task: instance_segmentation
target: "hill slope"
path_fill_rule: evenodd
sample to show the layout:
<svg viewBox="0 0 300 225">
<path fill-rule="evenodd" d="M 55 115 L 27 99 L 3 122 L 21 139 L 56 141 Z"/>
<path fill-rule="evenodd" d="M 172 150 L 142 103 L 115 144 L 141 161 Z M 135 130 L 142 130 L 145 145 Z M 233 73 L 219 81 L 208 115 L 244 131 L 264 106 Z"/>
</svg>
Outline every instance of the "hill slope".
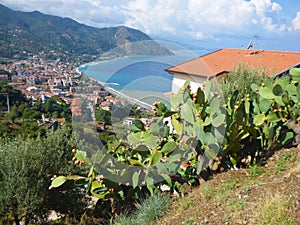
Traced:
<svg viewBox="0 0 300 225">
<path fill-rule="evenodd" d="M 187 195 L 183 198 L 177 198 L 168 213 L 160 221 L 156 221 L 153 225 L 205 224 L 214 225 L 221 224 L 236 225 L 250 224 L 248 225 L 263 224 L 296 224 L 300 224 L 300 162 L 300 144 L 299 146 L 278 151 L 262 166 L 252 166 L 246 169 L 233 170 L 219 174 L 207 182 L 203 182 L 200 186 L 192 190 L 187 190 Z"/>
<path fill-rule="evenodd" d="M 95 28 L 81 24 L 69 18 L 63 18 L 56 16 L 46 15 L 37 11 L 31 12 L 26 12 L 14 11 L 0 4 L 0 57 L 15 58 L 20 58 L 28 53 L 38 53 L 45 52 L 48 56 L 56 58 L 60 56 L 66 55 L 70 57 L 75 57 L 84 55 L 99 55 L 114 48 L 122 46 L 129 43 L 140 41 L 147 41 L 144 50 L 145 54 L 159 55 L 164 54 L 171 54 L 168 50 L 162 47 L 155 42 L 148 36 L 141 31 L 122 26 L 109 28 Z M 130 54 L 135 55 L 136 53 L 131 51 Z"/>
</svg>

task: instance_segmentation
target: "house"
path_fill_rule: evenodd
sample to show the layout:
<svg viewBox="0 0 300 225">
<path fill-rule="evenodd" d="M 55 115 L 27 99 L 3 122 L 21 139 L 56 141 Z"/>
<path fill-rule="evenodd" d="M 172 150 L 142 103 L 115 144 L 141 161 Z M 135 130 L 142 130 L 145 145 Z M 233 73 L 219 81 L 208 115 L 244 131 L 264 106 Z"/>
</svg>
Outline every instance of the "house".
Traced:
<svg viewBox="0 0 300 225">
<path fill-rule="evenodd" d="M 102 110 L 111 111 L 113 106 L 113 103 L 108 101 L 105 101 L 100 103 L 100 107 Z"/>
<path fill-rule="evenodd" d="M 197 58 L 169 68 L 165 70 L 173 75 L 172 92 L 175 93 L 183 86 L 186 80 L 191 80 L 191 89 L 195 90 L 200 86 L 208 79 L 216 78 L 219 82 L 223 76 L 236 68 L 240 65 L 258 70 L 262 70 L 267 76 L 279 76 L 288 72 L 290 68 L 296 67 L 300 67 L 300 52 L 291 52 L 268 50 L 238 49 L 224 48 Z"/>
<path fill-rule="evenodd" d="M 70 107 L 72 115 L 72 117 L 82 117 L 83 115 L 82 108 L 82 104 L 79 99 L 74 99 L 71 104 Z"/>
<path fill-rule="evenodd" d="M 128 118 L 124 120 L 123 121 L 123 125 L 129 126 L 133 124 L 135 119 L 133 118 Z"/>
<path fill-rule="evenodd" d="M 39 81 L 37 76 L 31 75 L 27 77 L 26 78 L 26 82 L 29 84 L 34 85 L 38 83 L 38 81 Z"/>
<path fill-rule="evenodd" d="M 8 75 L 6 74 L 0 74 L 0 80 L 8 80 Z"/>
</svg>

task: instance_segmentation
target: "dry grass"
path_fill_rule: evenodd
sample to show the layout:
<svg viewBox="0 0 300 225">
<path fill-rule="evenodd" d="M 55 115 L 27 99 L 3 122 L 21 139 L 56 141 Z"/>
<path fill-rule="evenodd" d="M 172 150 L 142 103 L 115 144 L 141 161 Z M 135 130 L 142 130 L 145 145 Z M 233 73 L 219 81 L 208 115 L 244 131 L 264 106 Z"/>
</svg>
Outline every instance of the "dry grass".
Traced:
<svg viewBox="0 0 300 225">
<path fill-rule="evenodd" d="M 277 193 L 273 196 L 268 196 L 263 200 L 259 202 L 257 207 L 257 211 L 254 217 L 257 224 L 264 225 L 284 225 L 282 224 L 288 225 L 297 224 L 294 220 L 290 218 L 289 212 L 289 208 L 292 204 L 285 196 L 279 193 Z"/>
<path fill-rule="evenodd" d="M 175 199 L 169 213 L 162 219 L 154 224 L 168 225 L 185 224 L 208 224 L 215 225 L 219 224 L 238 225 L 249 225 L 280 224 L 285 225 L 300 224 L 300 144 L 298 148 L 284 149 L 277 152 L 267 162 L 265 166 L 230 171 L 216 175 L 213 179 L 206 182 L 202 182 L 200 186 L 189 193 L 186 197 Z"/>
</svg>

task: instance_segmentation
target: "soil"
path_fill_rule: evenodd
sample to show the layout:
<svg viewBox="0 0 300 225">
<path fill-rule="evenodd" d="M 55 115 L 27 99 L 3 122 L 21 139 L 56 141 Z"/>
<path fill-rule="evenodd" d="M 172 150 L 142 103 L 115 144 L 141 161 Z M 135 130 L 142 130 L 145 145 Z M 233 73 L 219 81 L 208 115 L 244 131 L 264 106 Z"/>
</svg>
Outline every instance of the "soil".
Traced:
<svg viewBox="0 0 300 225">
<path fill-rule="evenodd" d="M 300 145 L 297 147 L 279 150 L 270 158 L 269 158 L 264 166 L 251 167 L 246 169 L 232 170 L 216 175 L 212 179 L 207 182 L 203 181 L 200 186 L 190 191 L 186 196 L 174 198 L 174 203 L 168 213 L 160 220 L 152 224 L 170 225 L 183 224 L 210 224 L 214 225 L 223 224 L 233 225 L 244 224 L 260 224 L 257 220 L 257 213 L 261 210 L 261 206 L 271 198 L 277 196 L 288 202 L 285 213 L 289 220 L 281 224 L 300 224 Z"/>
</svg>

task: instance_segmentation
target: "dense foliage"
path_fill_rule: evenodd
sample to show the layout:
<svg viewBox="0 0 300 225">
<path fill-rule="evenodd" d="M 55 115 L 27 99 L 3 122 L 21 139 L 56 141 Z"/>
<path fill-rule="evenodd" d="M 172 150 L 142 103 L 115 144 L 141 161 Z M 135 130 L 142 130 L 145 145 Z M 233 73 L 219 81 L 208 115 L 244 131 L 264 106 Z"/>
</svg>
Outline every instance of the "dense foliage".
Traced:
<svg viewBox="0 0 300 225">
<path fill-rule="evenodd" d="M 220 84 L 222 92 L 222 97 L 226 100 L 231 97 L 236 90 L 238 91 L 238 100 L 240 100 L 244 98 L 244 94 L 246 93 L 250 93 L 252 84 L 257 84 L 259 85 L 265 80 L 266 76 L 263 71 L 257 71 L 256 69 L 247 67 L 246 65 L 240 64 L 239 66 L 232 71 L 225 75 L 221 80 Z"/>
<path fill-rule="evenodd" d="M 39 134 L 45 134 L 46 131 L 51 124 L 51 118 L 65 118 L 67 122 L 71 122 L 71 114 L 70 107 L 63 100 L 58 97 L 52 97 L 43 102 L 40 100 L 33 101 L 28 99 L 18 90 L 14 89 L 10 86 L 4 81 L 0 81 L 0 93 L 5 93 L 0 95 L 0 136 L 6 135 L 11 136 L 15 136 L 18 134 L 23 134 L 26 136 L 30 136 L 35 137 Z M 9 100 L 10 112 L 8 112 L 7 99 L 7 93 Z M 43 122 L 43 118 L 50 121 Z"/>
<path fill-rule="evenodd" d="M 289 123 L 298 123 L 300 116 L 300 86 L 298 82 L 287 77 L 274 79 L 267 78 L 260 85 L 252 84 L 248 93 L 244 93 L 239 99 L 239 91 L 233 92 L 230 98 L 224 102 L 219 94 L 210 92 L 212 83 L 208 81 L 203 89 L 199 88 L 196 93 L 192 93 L 188 81 L 179 92 L 171 97 L 172 110 L 168 109 L 163 103 L 155 103 L 153 109 L 157 116 L 157 120 L 153 121 L 148 128 L 141 121 L 136 120 L 130 128 L 130 132 L 124 140 L 120 140 L 115 146 L 108 145 L 106 149 L 101 147 L 96 150 L 89 150 L 75 151 L 75 164 L 86 165 L 91 168 L 87 176 L 68 177 L 60 176 L 52 182 L 52 187 L 59 187 L 68 180 L 73 180 L 77 183 L 87 184 L 87 192 L 99 198 L 99 202 L 110 202 L 122 204 L 130 202 L 135 198 L 139 198 L 146 193 L 154 193 L 164 185 L 169 186 L 170 190 L 180 192 L 181 184 L 198 185 L 201 178 L 206 178 L 216 172 L 232 168 L 247 166 L 253 163 L 259 163 L 272 154 L 274 150 L 290 144 L 294 138 L 294 133 Z"/>
<path fill-rule="evenodd" d="M 75 141 L 70 135 L 70 131 L 63 129 L 55 132 L 51 132 L 47 133 L 46 137 L 26 138 L 19 136 L 12 138 L 5 137 L 0 139 L 0 187 L 1 191 L 0 196 L 0 224 L 13 224 L 13 222 L 18 225 L 22 222 L 25 224 L 40 224 L 47 221 L 50 210 L 56 210 L 58 213 L 67 214 L 73 218 L 79 218 L 84 212 L 86 205 L 83 194 L 78 188 L 66 185 L 67 189 L 63 188 L 53 191 L 49 191 L 50 178 L 59 171 L 62 173 L 71 173 L 80 172 L 73 165 L 69 163 L 72 157 L 72 150 Z M 68 201 L 67 205 L 64 201 Z"/>
<path fill-rule="evenodd" d="M 14 89 L 9 85 L 8 85 L 6 81 L 1 81 L 0 79 L 0 109 L 5 110 L 7 110 L 7 93 L 9 96 L 9 101 L 10 105 L 18 105 L 22 103 L 27 101 L 25 96 L 18 90 Z"/>
</svg>

